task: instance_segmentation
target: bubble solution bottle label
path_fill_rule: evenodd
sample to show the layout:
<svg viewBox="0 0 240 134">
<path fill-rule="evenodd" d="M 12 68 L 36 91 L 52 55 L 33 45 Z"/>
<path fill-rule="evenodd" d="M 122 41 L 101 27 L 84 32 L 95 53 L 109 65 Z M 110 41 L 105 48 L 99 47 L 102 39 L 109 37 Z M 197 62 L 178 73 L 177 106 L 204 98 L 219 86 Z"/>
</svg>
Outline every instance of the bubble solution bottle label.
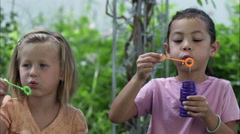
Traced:
<svg viewBox="0 0 240 134">
<path fill-rule="evenodd" d="M 180 90 L 180 102 L 181 100 L 179 115 L 182 117 L 192 117 L 186 113 L 189 111 L 184 110 L 184 105 L 182 103 L 183 101 L 187 101 L 187 96 L 197 95 L 197 91 L 195 82 L 193 81 L 183 81 L 182 84 L 182 86 Z"/>
</svg>

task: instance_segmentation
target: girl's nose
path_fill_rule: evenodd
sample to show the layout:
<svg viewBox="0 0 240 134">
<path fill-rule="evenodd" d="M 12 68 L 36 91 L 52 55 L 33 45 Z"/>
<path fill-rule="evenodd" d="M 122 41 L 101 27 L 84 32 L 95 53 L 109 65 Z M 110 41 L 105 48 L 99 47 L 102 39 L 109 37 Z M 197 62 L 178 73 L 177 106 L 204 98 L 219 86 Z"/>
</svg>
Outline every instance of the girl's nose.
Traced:
<svg viewBox="0 0 240 134">
<path fill-rule="evenodd" d="M 183 50 L 186 51 L 192 50 L 192 48 L 190 42 L 186 41 L 183 46 Z"/>
<path fill-rule="evenodd" d="M 30 76 L 32 77 L 36 77 L 37 75 L 37 68 L 33 66 L 32 67 L 30 71 Z"/>
<path fill-rule="evenodd" d="M 184 47 L 183 50 L 188 51 L 188 50 L 192 50 L 192 48 L 190 47 Z"/>
</svg>

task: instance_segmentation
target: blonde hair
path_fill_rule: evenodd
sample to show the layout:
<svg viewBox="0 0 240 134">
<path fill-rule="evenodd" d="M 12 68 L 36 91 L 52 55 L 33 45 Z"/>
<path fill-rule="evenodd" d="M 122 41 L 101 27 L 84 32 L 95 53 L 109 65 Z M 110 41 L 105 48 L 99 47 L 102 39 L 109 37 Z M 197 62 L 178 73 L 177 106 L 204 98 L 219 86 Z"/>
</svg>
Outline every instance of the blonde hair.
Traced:
<svg viewBox="0 0 240 134">
<path fill-rule="evenodd" d="M 62 79 L 59 83 L 59 85 L 57 93 L 57 99 L 62 103 L 68 103 L 77 86 L 77 72 L 75 60 L 73 53 L 67 41 L 60 33 L 47 31 L 35 31 L 30 33 L 29 33 L 22 37 L 15 48 L 10 62 L 9 64 L 8 75 L 9 81 L 17 85 L 22 86 L 21 84 L 19 70 L 19 62 L 20 58 L 19 55 L 22 48 L 26 46 L 26 44 L 33 43 L 44 43 L 49 41 L 53 41 L 56 42 L 52 44 L 58 44 L 59 48 L 60 66 L 60 71 L 62 78 Z M 14 87 L 11 87 L 11 92 L 13 97 L 21 98 L 25 96 L 26 96 L 22 91 Z"/>
</svg>

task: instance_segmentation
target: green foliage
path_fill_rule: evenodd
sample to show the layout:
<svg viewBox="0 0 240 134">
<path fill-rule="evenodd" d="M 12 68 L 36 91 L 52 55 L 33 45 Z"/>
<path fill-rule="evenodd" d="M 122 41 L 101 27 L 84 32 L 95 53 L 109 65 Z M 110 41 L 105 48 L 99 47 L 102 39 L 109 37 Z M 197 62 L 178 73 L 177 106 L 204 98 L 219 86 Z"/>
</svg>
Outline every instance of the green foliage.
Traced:
<svg viewBox="0 0 240 134">
<path fill-rule="evenodd" d="M 203 4 L 202 0 L 197 0 L 197 3 L 201 6 L 203 6 Z M 216 8 L 216 4 L 215 4 L 214 0 L 211 0 L 211 2 L 214 8 Z M 205 0 L 205 3 L 208 4 L 208 0 Z"/>
<path fill-rule="evenodd" d="M 0 77 L 6 77 L 6 70 L 11 54 L 13 47 L 13 46 L 17 44 L 17 40 L 19 35 L 18 28 L 18 24 L 15 19 L 17 16 L 17 14 L 13 12 L 10 12 L 10 15 L 6 14 L 4 14 L 3 10 L 0 6 L 0 66 Z"/>
<path fill-rule="evenodd" d="M 214 73 L 217 77 L 226 79 L 230 81 L 234 90 L 235 94 L 237 98 L 238 104 L 240 104 L 240 58 L 240 47 L 239 49 L 240 41 L 240 27 L 239 23 L 240 17 L 239 19 L 240 13 L 240 4 L 237 4 L 233 6 L 233 14 L 231 18 L 232 25 L 228 26 L 227 26 L 223 24 L 218 24 L 216 25 L 217 37 L 220 43 L 220 48 L 218 53 L 214 58 L 212 61 L 211 66 L 214 71 Z M 240 133 L 240 127 L 238 124 L 238 133 Z"/>
<path fill-rule="evenodd" d="M 239 8 L 235 8 L 240 6 L 239 4 L 233 5 L 234 13 L 231 18 L 231 22 L 232 22 L 231 26 L 227 26 L 223 24 L 218 24 L 216 25 L 217 37 L 220 43 L 220 48 L 218 54 L 214 57 L 213 58 L 211 62 L 211 66 L 214 71 L 214 73 L 217 77 L 226 79 L 230 81 L 231 81 L 232 86 L 238 99 L 239 105 L 240 103 L 240 70 L 240 66 L 239 57 L 240 59 L 239 45 L 240 41 L 239 36 L 240 36 L 239 31 L 240 28 L 239 23 L 239 18 L 240 12 Z"/>
<path fill-rule="evenodd" d="M 81 109 L 85 115 L 88 123 L 89 130 L 89 134 L 102 133 L 111 133 L 111 124 L 108 120 L 108 116 L 109 102 L 111 102 L 111 64 L 111 49 L 112 43 L 110 38 L 101 36 L 99 31 L 95 29 L 92 29 L 89 27 L 90 23 L 88 17 L 81 17 L 76 19 L 72 19 L 74 14 L 65 14 L 62 8 L 58 13 L 58 19 L 54 25 L 56 30 L 64 35 L 70 44 L 73 51 L 75 55 L 78 71 L 79 79 L 78 88 L 73 97 L 71 101 L 71 104 L 76 107 Z"/>
<path fill-rule="evenodd" d="M 239 49 L 240 41 L 240 24 L 239 26 L 240 20 L 240 5 L 239 3 L 237 4 L 233 4 L 232 8 L 231 25 L 227 26 L 223 24 L 218 24 L 216 25 L 217 37 L 220 43 L 220 48 L 218 53 L 213 59 L 211 63 L 212 64 L 211 66 L 214 71 L 214 73 L 217 77 L 226 79 L 230 81 L 234 90 L 238 103 L 239 105 L 240 103 L 240 58 L 240 47 Z M 240 133 L 240 127 L 238 124 L 238 133 Z"/>
<path fill-rule="evenodd" d="M 197 0 L 198 4 L 202 6 L 203 4 L 201 0 Z"/>
</svg>

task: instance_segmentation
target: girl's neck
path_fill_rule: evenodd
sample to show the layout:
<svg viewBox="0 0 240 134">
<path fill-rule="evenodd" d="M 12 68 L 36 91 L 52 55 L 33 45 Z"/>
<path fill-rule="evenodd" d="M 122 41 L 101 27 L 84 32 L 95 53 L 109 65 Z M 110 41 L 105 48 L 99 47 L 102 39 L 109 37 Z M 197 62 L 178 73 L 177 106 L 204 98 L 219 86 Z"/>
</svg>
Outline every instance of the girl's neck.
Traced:
<svg viewBox="0 0 240 134">
<path fill-rule="evenodd" d="M 178 74 L 175 78 L 177 79 L 175 80 L 182 81 L 195 81 L 196 83 L 200 83 L 208 79 L 208 76 L 203 72 L 178 72 Z"/>
<path fill-rule="evenodd" d="M 51 98 L 53 97 L 47 97 L 49 98 L 43 97 L 38 97 L 40 98 L 32 97 L 31 96 L 27 98 L 27 100 L 28 106 L 32 116 L 35 122 L 41 131 L 51 124 L 57 117 L 58 113 L 59 113 L 60 109 L 61 106 L 59 100 L 58 102 L 56 98 L 54 99 Z"/>
<path fill-rule="evenodd" d="M 38 112 L 50 110 L 56 108 L 54 109 L 59 109 L 60 107 L 60 102 L 53 98 L 44 98 L 28 97 L 27 99 L 27 103 L 29 108 L 31 112 Z"/>
</svg>

